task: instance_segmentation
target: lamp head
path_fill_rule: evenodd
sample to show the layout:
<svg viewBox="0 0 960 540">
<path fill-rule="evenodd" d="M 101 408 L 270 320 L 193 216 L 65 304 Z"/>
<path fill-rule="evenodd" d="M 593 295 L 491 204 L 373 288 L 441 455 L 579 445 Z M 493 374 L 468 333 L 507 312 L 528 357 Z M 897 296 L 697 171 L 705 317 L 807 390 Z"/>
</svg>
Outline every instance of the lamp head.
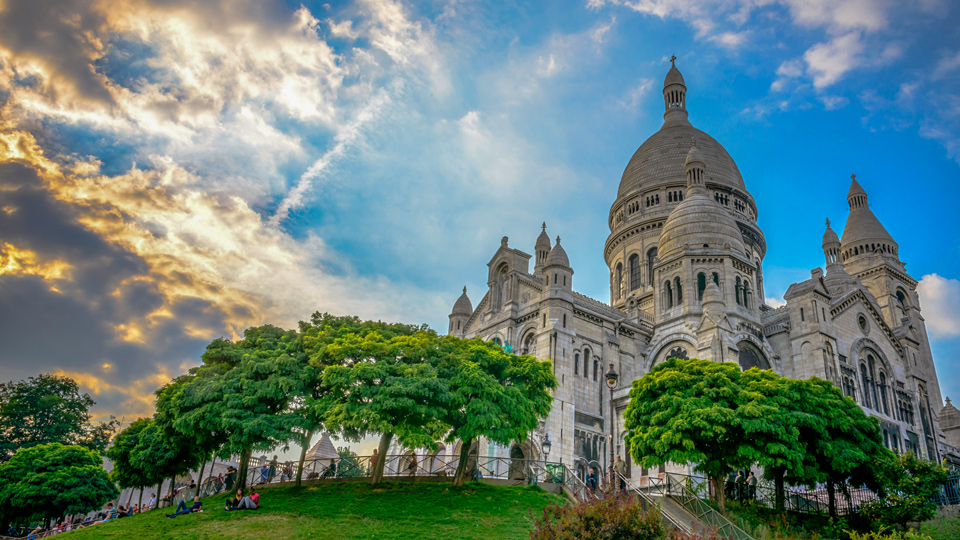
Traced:
<svg viewBox="0 0 960 540">
<path fill-rule="evenodd" d="M 552 444 L 550 440 L 549 441 L 549 436 L 547 433 L 544 440 L 541 445 L 542 450 L 545 456 L 549 455 L 551 448 Z"/>
<path fill-rule="evenodd" d="M 609 370 L 606 372 L 605 377 L 608 387 L 612 388 L 616 387 L 619 376 L 614 367 L 613 363 L 609 363 Z"/>
</svg>

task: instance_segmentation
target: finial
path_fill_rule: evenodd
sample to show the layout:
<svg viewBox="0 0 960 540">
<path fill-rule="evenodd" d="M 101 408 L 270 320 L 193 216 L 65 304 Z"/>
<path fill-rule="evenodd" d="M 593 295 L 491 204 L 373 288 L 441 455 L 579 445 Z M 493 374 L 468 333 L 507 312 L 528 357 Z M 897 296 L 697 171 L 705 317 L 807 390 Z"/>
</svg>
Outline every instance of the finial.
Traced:
<svg viewBox="0 0 960 540">
<path fill-rule="evenodd" d="M 951 404 L 951 401 L 949 397 L 946 397 L 946 404 L 949 405 Z"/>
<path fill-rule="evenodd" d="M 826 226 L 829 228 L 831 224 L 830 220 L 829 219 L 828 217 L 826 220 Z"/>
<path fill-rule="evenodd" d="M 670 59 L 673 68 L 674 66 L 675 68 L 675 60 L 678 58 L 674 55 L 672 55 Z"/>
<path fill-rule="evenodd" d="M 542 224 L 542 230 L 544 233 L 546 229 L 546 225 L 544 221 Z"/>
<path fill-rule="evenodd" d="M 855 181 L 856 179 L 856 174 L 851 174 L 851 179 Z"/>
<path fill-rule="evenodd" d="M 501 246 L 506 247 L 508 246 L 508 238 L 507 236 L 503 236 L 501 240 Z"/>
<path fill-rule="evenodd" d="M 466 294 L 467 292 L 467 288 L 465 285 L 463 288 L 463 294 Z"/>
<path fill-rule="evenodd" d="M 560 239 L 559 234 L 556 239 L 556 243 L 558 244 L 560 243 Z"/>
</svg>

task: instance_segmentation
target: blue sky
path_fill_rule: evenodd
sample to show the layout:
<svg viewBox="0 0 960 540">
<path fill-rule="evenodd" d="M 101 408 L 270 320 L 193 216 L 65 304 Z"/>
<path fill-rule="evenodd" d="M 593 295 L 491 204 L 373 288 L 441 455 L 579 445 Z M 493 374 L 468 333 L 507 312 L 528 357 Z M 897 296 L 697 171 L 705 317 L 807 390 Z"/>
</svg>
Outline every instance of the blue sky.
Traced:
<svg viewBox="0 0 960 540">
<path fill-rule="evenodd" d="M 849 175 L 856 172 L 877 215 L 900 245 L 900 255 L 921 285 L 921 299 L 945 396 L 960 396 L 960 243 L 955 202 L 960 196 L 960 7 L 946 0 L 916 2 L 801 0 L 507 2 L 366 0 L 354 3 L 152 0 L 13 1 L 0 8 L 0 332 L 6 347 L 0 359 L 0 379 L 9 380 L 55 370 L 75 376 L 100 403 L 100 414 L 149 414 L 152 389 L 196 363 L 206 342 L 266 321 L 288 327 L 317 310 L 429 324 L 444 331 L 449 310 L 465 284 L 475 304 L 485 289 L 486 264 L 505 234 L 512 245 L 530 252 L 542 221 L 564 240 L 579 291 L 606 302 L 609 289 L 602 253 L 608 213 L 624 167 L 634 151 L 662 123 L 662 82 L 673 53 L 686 80 L 691 122 L 728 148 L 756 201 L 769 248 L 765 262 L 766 294 L 772 302 L 823 262 L 820 241 L 827 216 L 839 232 L 846 218 Z"/>
</svg>

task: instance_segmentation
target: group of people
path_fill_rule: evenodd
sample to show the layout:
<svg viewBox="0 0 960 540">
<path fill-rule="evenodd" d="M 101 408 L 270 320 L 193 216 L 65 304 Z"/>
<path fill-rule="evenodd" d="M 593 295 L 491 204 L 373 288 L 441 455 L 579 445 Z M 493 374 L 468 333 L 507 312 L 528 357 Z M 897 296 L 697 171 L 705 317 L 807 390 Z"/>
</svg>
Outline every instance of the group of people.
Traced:
<svg viewBox="0 0 960 540">
<path fill-rule="evenodd" d="M 619 492 L 625 492 L 626 488 L 626 483 L 625 479 L 626 471 L 626 462 L 617 454 L 614 464 L 611 467 L 613 473 L 615 473 L 615 483 Z M 584 483 L 590 494 L 594 494 L 598 490 L 599 484 L 599 477 L 596 469 L 591 467 L 585 479 Z"/>
<path fill-rule="evenodd" d="M 735 499 L 742 503 L 745 501 L 751 501 L 756 499 L 756 495 L 758 480 L 753 471 L 746 471 L 738 470 L 736 471 L 731 471 L 728 475 L 726 483 L 725 494 L 728 499 Z"/>
<path fill-rule="evenodd" d="M 255 510 L 259 508 L 260 498 L 260 494 L 251 486 L 249 495 L 245 496 L 242 488 L 238 489 L 234 496 L 228 497 L 225 502 L 224 511 L 251 510 Z M 166 516 L 171 519 L 181 515 L 203 512 L 203 506 L 199 496 L 195 496 L 192 505 L 188 507 L 184 501 L 180 502 L 175 512 Z"/>
</svg>

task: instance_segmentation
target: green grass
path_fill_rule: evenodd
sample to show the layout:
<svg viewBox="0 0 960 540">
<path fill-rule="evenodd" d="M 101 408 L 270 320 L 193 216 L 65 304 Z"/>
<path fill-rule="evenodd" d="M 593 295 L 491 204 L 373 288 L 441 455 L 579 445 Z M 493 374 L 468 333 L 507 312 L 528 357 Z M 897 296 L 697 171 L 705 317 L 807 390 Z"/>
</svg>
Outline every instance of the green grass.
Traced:
<svg viewBox="0 0 960 540">
<path fill-rule="evenodd" d="M 234 539 L 377 539 L 456 540 L 526 539 L 532 527 L 529 509 L 537 516 L 545 505 L 565 500 L 536 488 L 496 486 L 475 483 L 459 488 L 439 483 L 388 483 L 378 486 L 361 483 L 331 483 L 306 486 L 264 489 L 261 493 L 261 508 L 257 510 L 227 512 L 222 509 L 226 494 L 203 499 L 204 512 L 167 519 L 164 514 L 170 509 L 162 509 L 69 533 L 65 540 L 128 538 L 142 540 L 158 538 L 201 539 L 227 538 Z"/>
<path fill-rule="evenodd" d="M 955 517 L 951 518 L 935 519 L 921 524 L 921 533 L 930 537 L 934 540 L 955 540 L 960 539 L 960 517 Z"/>
</svg>

